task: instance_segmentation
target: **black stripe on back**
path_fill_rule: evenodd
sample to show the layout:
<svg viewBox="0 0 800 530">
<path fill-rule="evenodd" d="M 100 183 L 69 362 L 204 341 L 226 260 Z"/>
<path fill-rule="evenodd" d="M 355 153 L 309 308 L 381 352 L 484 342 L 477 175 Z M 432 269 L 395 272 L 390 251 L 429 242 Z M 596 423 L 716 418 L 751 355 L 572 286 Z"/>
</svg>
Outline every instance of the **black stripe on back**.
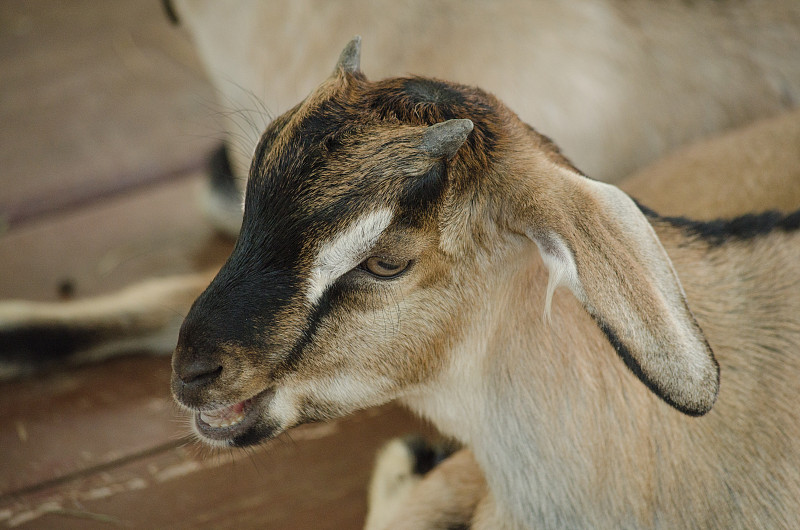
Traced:
<svg viewBox="0 0 800 530">
<path fill-rule="evenodd" d="M 724 218 L 707 221 L 700 221 L 689 219 L 685 217 L 662 216 L 637 202 L 637 205 L 647 217 L 653 220 L 664 222 L 682 230 L 689 235 L 699 238 L 713 246 L 719 246 L 732 241 L 752 239 L 775 231 L 786 232 L 794 231 L 800 229 L 800 210 L 787 214 L 776 211 L 768 211 L 756 214 L 747 214 L 732 218 Z"/>
</svg>

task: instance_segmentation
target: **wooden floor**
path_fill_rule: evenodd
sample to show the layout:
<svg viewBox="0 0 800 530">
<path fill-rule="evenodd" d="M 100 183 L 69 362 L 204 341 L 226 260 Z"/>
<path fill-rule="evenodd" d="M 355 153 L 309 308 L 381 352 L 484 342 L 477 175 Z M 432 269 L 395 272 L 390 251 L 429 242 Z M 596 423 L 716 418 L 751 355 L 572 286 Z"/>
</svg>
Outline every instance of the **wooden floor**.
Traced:
<svg viewBox="0 0 800 530">
<path fill-rule="evenodd" d="M 186 36 L 168 23 L 157 1 L 53 1 L 0 2 L 0 266 L 0 298 L 58 299 L 68 285 L 76 297 L 106 292 L 145 277 L 190 271 L 221 262 L 232 245 L 205 225 L 195 200 L 203 187 L 205 159 L 219 141 L 214 98 Z M 365 488 L 375 450 L 390 436 L 424 428 L 407 414 L 392 406 L 365 412 L 335 423 L 305 426 L 250 452 L 213 452 L 187 439 L 186 421 L 169 397 L 169 358 L 128 357 L 67 372 L 0 384 L 0 526 L 24 528 L 359 528 L 365 511 Z"/>
</svg>

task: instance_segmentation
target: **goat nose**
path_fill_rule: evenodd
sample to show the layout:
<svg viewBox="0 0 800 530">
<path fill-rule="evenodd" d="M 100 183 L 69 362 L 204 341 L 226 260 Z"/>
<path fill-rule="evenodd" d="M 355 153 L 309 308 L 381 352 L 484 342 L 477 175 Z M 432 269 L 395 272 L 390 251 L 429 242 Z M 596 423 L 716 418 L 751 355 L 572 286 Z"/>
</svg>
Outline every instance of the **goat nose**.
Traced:
<svg viewBox="0 0 800 530">
<path fill-rule="evenodd" d="M 211 360 L 194 360 L 181 366 L 176 371 L 179 378 L 185 385 L 192 386 L 200 386 L 211 383 L 221 375 L 223 367 Z"/>
</svg>

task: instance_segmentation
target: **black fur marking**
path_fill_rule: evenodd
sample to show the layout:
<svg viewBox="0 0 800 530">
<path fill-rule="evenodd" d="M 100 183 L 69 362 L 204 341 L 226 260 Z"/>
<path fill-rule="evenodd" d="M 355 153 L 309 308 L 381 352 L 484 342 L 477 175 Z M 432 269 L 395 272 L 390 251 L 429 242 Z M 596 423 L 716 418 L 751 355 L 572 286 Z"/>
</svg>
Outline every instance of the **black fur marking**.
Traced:
<svg viewBox="0 0 800 530">
<path fill-rule="evenodd" d="M 303 241 L 299 236 L 308 229 L 325 223 L 328 219 L 318 218 L 319 212 L 309 211 L 308 205 L 298 204 L 298 198 L 314 204 L 317 177 L 328 162 L 329 149 L 335 149 L 339 141 L 338 135 L 344 134 L 353 120 L 338 103 L 329 100 L 312 112 L 297 126 L 290 145 L 268 161 L 267 156 L 271 142 L 269 136 L 277 136 L 277 132 L 265 134 L 259 147 L 252 167 L 245 206 L 245 220 L 242 231 L 246 234 L 261 234 L 258 238 L 274 247 L 276 242 L 286 239 L 286 235 L 294 235 L 295 241 Z M 338 219 L 349 208 L 338 211 Z M 294 252 L 298 250 L 293 244 L 290 250 Z"/>
<path fill-rule="evenodd" d="M 619 356 L 635 376 L 641 381 L 655 394 L 668 404 L 678 410 L 690 416 L 702 416 L 707 411 L 688 408 L 676 403 L 667 396 L 662 391 L 643 371 L 640 364 L 632 355 L 627 347 L 619 338 L 617 334 L 608 324 L 598 317 L 592 315 L 596 323 L 603 332 Z"/>
<path fill-rule="evenodd" d="M 661 216 L 652 210 L 637 202 L 636 204 L 645 215 L 653 220 L 667 223 L 682 230 L 689 235 L 705 241 L 712 246 L 718 246 L 738 240 L 747 240 L 762 236 L 774 231 L 790 232 L 800 229 L 800 210 L 787 214 L 776 211 L 768 211 L 757 214 L 748 214 L 732 218 L 707 221 L 697 221 L 682 217 Z"/>
<path fill-rule="evenodd" d="M 210 178 L 210 183 L 215 195 L 222 196 L 231 201 L 235 201 L 241 204 L 242 196 L 236 184 L 236 178 L 233 171 L 229 157 L 227 144 L 223 144 L 216 149 L 209 158 L 207 166 Z"/>
<path fill-rule="evenodd" d="M 280 429 L 275 425 L 267 423 L 262 420 L 257 423 L 251 428 L 245 432 L 235 437 L 231 441 L 231 445 L 238 447 L 245 447 L 255 445 L 263 442 L 264 440 L 273 438 Z"/>
<path fill-rule="evenodd" d="M 446 169 L 444 161 L 439 161 L 428 172 L 413 179 L 405 189 L 399 201 L 401 214 L 412 223 L 424 217 L 433 213 L 435 206 L 439 204 L 447 188 Z"/>
<path fill-rule="evenodd" d="M 269 351 L 273 346 L 268 330 L 274 325 L 282 310 L 286 308 L 298 287 L 299 281 L 296 276 L 280 270 L 259 270 L 257 261 L 237 260 L 243 254 L 234 254 L 211 284 L 194 303 L 182 325 L 178 341 L 181 354 L 181 363 L 186 364 L 196 361 L 210 362 L 225 354 L 224 345 L 237 346 L 247 351 L 258 352 Z"/>
<path fill-rule="evenodd" d="M 339 293 L 337 285 L 331 285 L 323 294 L 307 318 L 306 325 L 297 341 L 281 364 L 283 369 L 290 370 L 295 370 L 304 356 L 305 349 L 312 341 L 316 333 L 318 327 L 324 317 L 329 314 L 334 304 L 331 300 L 336 298 Z"/>
<path fill-rule="evenodd" d="M 301 104 L 297 104 L 294 108 L 272 121 L 263 134 L 255 150 L 253 159 L 251 163 L 250 172 L 251 176 L 255 172 L 262 171 L 264 164 L 264 160 L 269 153 L 275 140 L 297 111 Z"/>
<path fill-rule="evenodd" d="M 442 441 L 433 443 L 418 435 L 411 435 L 403 438 L 403 441 L 412 454 L 414 459 L 414 466 L 413 473 L 417 475 L 425 475 L 457 451 L 459 447 L 454 443 Z"/>
</svg>

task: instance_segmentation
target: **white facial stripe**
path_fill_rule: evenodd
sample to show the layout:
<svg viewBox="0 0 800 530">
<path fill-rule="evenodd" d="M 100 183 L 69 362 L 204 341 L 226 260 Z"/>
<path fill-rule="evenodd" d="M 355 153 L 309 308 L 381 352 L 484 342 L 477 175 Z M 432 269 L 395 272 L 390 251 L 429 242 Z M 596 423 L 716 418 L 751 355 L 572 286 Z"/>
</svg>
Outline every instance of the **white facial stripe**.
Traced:
<svg viewBox="0 0 800 530">
<path fill-rule="evenodd" d="M 318 254 L 311 272 L 307 298 L 313 305 L 317 302 L 327 288 L 341 276 L 357 265 L 366 257 L 364 253 L 370 250 L 384 230 L 389 226 L 393 215 L 392 211 L 387 208 L 383 208 L 367 214 L 358 219 L 345 230 L 323 246 Z"/>
</svg>

